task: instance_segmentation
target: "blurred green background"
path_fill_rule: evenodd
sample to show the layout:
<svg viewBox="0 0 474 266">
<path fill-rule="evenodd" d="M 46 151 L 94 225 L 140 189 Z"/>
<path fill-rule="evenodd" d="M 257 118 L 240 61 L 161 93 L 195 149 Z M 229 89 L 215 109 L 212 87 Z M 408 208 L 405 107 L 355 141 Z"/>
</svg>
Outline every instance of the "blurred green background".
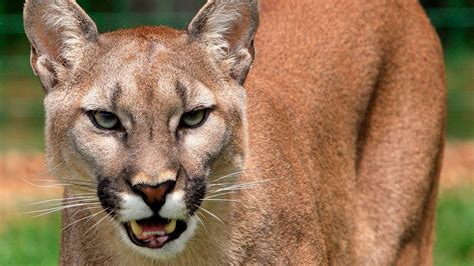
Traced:
<svg viewBox="0 0 474 266">
<path fill-rule="evenodd" d="M 29 60 L 30 46 L 24 34 L 21 16 L 23 1 L 11 0 L 0 0 L 0 151 L 4 161 L 8 152 L 35 152 L 44 150 L 43 133 L 44 114 L 42 104 L 43 93 L 40 84 L 30 69 Z M 444 47 L 448 81 L 448 121 L 447 132 L 450 143 L 471 143 L 474 138 L 474 0 L 427 0 L 421 1 L 441 38 Z M 200 0 L 78 0 L 79 4 L 90 14 L 102 32 L 141 25 L 155 25 L 164 24 L 180 28 L 184 28 L 204 1 Z M 474 195 L 472 183 L 467 181 L 468 186 L 456 186 L 442 190 L 438 207 L 437 226 L 437 240 L 435 248 L 435 265 L 474 265 Z M 0 265 L 42 264 L 46 265 L 57 264 L 59 233 L 59 216 L 57 215 L 35 220 L 17 218 L 0 220 L 7 221 L 0 229 Z"/>
</svg>

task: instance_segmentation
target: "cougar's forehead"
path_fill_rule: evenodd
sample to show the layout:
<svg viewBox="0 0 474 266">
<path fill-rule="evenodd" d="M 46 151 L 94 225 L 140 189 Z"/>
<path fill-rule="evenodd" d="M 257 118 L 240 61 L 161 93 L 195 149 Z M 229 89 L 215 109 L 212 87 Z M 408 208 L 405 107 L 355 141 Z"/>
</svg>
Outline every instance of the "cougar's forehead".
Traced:
<svg viewBox="0 0 474 266">
<path fill-rule="evenodd" d="M 156 133 L 161 130 L 155 126 L 160 125 L 165 129 L 164 119 L 171 119 L 174 124 L 179 123 L 179 115 L 195 107 L 216 105 L 215 114 L 225 120 L 228 125 L 239 125 L 244 107 L 245 91 L 227 79 L 203 48 L 187 38 L 187 33 L 170 29 L 154 27 L 145 31 L 139 29 L 125 30 L 101 35 L 97 49 L 90 52 L 72 79 L 72 84 L 65 84 L 70 90 L 57 90 L 48 94 L 45 103 L 49 119 L 61 120 L 64 127 L 74 126 L 85 110 L 99 110 L 112 112 L 118 115 L 124 124 L 133 123 L 133 119 L 140 119 L 139 124 L 149 127 L 148 131 L 154 128 Z M 61 135 L 65 128 L 54 128 L 50 128 Z M 167 120 L 168 130 L 173 128 Z"/>
<path fill-rule="evenodd" d="M 154 109 L 173 113 L 178 112 L 183 100 L 188 100 L 212 102 L 214 97 L 212 92 L 217 83 L 212 74 L 198 63 L 203 61 L 199 57 L 199 51 L 187 44 L 183 36 L 174 36 L 165 38 L 158 36 L 138 37 L 133 35 L 129 36 L 115 35 L 106 35 L 101 40 L 101 50 L 91 70 L 91 82 L 87 86 L 82 103 L 94 105 L 105 105 L 114 108 L 126 106 L 129 112 L 139 112 L 146 108 L 149 112 Z M 196 97 L 201 99 L 191 99 Z M 93 105 L 90 109 L 95 109 Z"/>
</svg>

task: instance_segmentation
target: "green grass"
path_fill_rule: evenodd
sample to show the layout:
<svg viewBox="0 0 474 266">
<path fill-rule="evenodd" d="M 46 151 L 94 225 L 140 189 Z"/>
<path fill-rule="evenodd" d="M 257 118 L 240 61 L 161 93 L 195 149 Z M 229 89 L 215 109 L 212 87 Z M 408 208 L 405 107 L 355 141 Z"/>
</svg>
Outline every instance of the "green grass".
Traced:
<svg viewBox="0 0 474 266">
<path fill-rule="evenodd" d="M 452 266 L 463 265 L 470 266 L 474 265 L 474 188 L 464 188 L 443 192 L 438 203 L 436 232 L 437 232 L 435 249 L 435 265 L 443 266 L 446 265 Z"/>
<path fill-rule="evenodd" d="M 472 188 L 456 189 L 457 190 L 446 191 L 440 195 L 437 213 L 437 232 L 434 257 L 435 265 L 440 266 L 462 266 L 474 265 L 474 194 Z M 32 219 L 14 220 L 9 223 L 6 228 L 0 235 L 0 265 L 56 265 L 58 261 L 58 254 L 60 221 L 59 214 L 53 216 L 36 219 Z"/>
<path fill-rule="evenodd" d="M 58 265 L 59 244 L 60 214 L 48 216 L 49 217 L 29 219 L 29 218 L 11 220 L 7 225 L 5 230 L 0 233 L 0 265 Z"/>
</svg>

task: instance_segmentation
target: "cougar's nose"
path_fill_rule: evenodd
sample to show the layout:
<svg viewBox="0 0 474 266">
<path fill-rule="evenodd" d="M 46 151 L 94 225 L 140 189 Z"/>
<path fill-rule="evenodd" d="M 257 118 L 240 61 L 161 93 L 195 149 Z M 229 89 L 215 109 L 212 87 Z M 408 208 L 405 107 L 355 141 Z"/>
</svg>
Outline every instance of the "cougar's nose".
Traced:
<svg viewBox="0 0 474 266">
<path fill-rule="evenodd" d="M 132 189 L 137 193 L 141 195 L 148 206 L 156 213 L 159 211 L 164 204 L 166 200 L 166 196 L 174 187 L 177 182 L 173 180 L 169 180 L 162 183 L 152 186 L 144 184 L 139 184 L 133 185 Z"/>
</svg>

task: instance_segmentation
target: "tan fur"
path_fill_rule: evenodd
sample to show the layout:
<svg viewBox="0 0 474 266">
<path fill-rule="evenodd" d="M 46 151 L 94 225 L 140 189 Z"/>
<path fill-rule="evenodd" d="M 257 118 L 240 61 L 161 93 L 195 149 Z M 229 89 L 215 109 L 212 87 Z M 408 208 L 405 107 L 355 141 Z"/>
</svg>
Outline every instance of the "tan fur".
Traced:
<svg viewBox="0 0 474 266">
<path fill-rule="evenodd" d="M 168 171 L 164 170 L 166 171 L 161 172 L 156 176 L 149 176 L 144 173 L 145 172 L 140 172 L 132 178 L 132 184 L 148 184 L 152 186 L 154 186 L 160 183 L 164 183 L 168 180 L 170 180 L 174 179 L 177 174 L 176 171 Z"/>
<path fill-rule="evenodd" d="M 94 180 L 97 168 L 115 178 L 123 165 L 131 162 L 139 174 L 136 182 L 154 183 L 176 172 L 176 159 L 194 172 L 206 172 L 210 181 L 241 169 L 245 170 L 235 184 L 262 181 L 253 189 L 241 190 L 225 199 L 238 200 L 237 204 L 207 201 L 201 205 L 221 218 L 222 224 L 208 214 L 183 252 L 164 261 L 150 259 L 137 252 L 121 239 L 113 222 L 99 223 L 92 233 L 86 233 L 90 226 L 105 216 L 99 215 L 90 223 L 78 223 L 62 233 L 61 264 L 114 264 L 129 265 L 150 263 L 208 265 L 237 264 L 355 265 L 431 265 L 437 187 L 444 140 L 444 126 L 446 99 L 442 51 L 437 36 L 417 1 L 262 0 L 260 4 L 260 25 L 255 39 L 256 57 L 242 90 L 236 83 L 244 79 L 255 54 L 251 42 L 257 23 L 255 11 L 244 1 L 236 1 L 232 8 L 240 22 L 226 25 L 237 18 L 230 15 L 220 24 L 213 21 L 202 28 L 213 33 L 197 35 L 196 41 L 188 41 L 186 32 L 162 27 L 146 27 L 103 34 L 96 41 L 71 42 L 73 50 L 68 50 L 66 41 L 61 54 L 38 52 L 37 30 L 30 18 L 34 11 L 30 0 L 25 7 L 25 27 L 33 46 L 32 63 L 48 93 L 45 102 L 47 114 L 47 149 L 50 167 L 61 165 L 56 172 L 62 178 Z M 83 105 L 110 101 L 109 88 L 118 82 L 123 89 L 118 103 L 132 113 L 155 118 L 147 122 L 160 137 L 149 136 L 147 127 L 138 129 L 139 138 L 126 149 L 119 142 L 101 139 L 95 135 L 79 107 Z M 181 79 L 192 91 L 188 97 L 214 101 L 217 107 L 205 132 L 185 143 L 186 154 L 176 150 L 161 115 L 174 109 L 178 98 L 171 86 Z M 95 211 L 84 211 L 73 216 L 75 208 L 63 210 L 63 227 Z M 205 156 L 203 150 L 219 153 L 208 170 L 199 163 Z M 199 18 L 209 10 L 203 9 L 190 25 L 190 32 L 199 27 Z M 220 16 L 229 2 L 215 0 Z M 65 196 L 74 195 L 78 191 L 66 188 Z M 183 178 L 177 177 L 177 188 L 182 187 Z M 82 50 L 79 60 L 73 51 Z M 59 85 L 54 88 L 54 73 Z M 63 58 L 57 61 L 52 54 Z M 60 63 L 71 59 L 71 64 Z"/>
</svg>

